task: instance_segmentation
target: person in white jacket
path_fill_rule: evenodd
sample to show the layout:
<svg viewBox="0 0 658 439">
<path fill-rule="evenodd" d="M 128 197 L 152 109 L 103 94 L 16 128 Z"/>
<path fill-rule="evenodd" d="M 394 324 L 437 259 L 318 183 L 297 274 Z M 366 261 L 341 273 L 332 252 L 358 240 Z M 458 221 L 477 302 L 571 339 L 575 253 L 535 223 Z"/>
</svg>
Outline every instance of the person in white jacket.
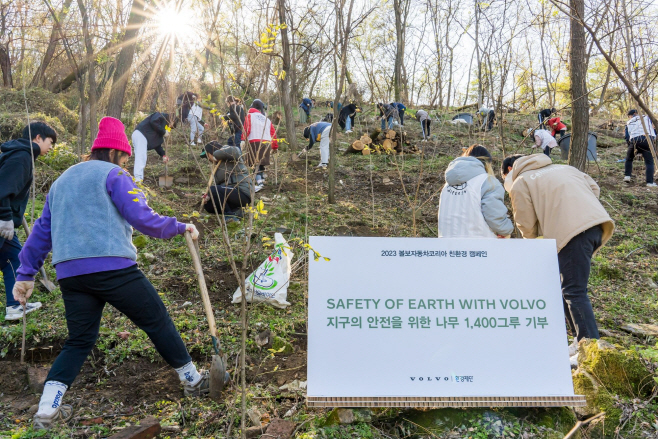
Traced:
<svg viewBox="0 0 658 439">
<path fill-rule="evenodd" d="M 646 168 L 645 174 L 647 187 L 658 187 L 654 181 L 654 173 L 655 167 L 654 160 L 645 131 L 649 136 L 655 147 L 656 136 L 656 132 L 651 121 L 648 116 L 644 116 L 644 127 L 636 109 L 631 109 L 628 113 L 629 120 L 627 122 L 625 130 L 625 136 L 628 146 L 625 164 L 625 176 L 623 181 L 626 183 L 631 183 L 633 161 L 637 152 L 643 156 Z"/>
<path fill-rule="evenodd" d="M 515 228 L 508 216 L 508 210 L 504 203 L 504 188 L 494 175 L 491 163 L 492 157 L 486 148 L 480 145 L 472 145 L 464 153 L 449 164 L 445 173 L 446 183 L 441 193 L 440 198 L 438 216 L 438 237 L 443 238 L 508 238 Z"/>
<path fill-rule="evenodd" d="M 548 130 L 542 129 L 537 129 L 532 133 L 532 137 L 534 141 L 533 148 L 537 147 L 541 149 L 546 155 L 550 157 L 551 150 L 558 145 L 556 140 Z"/>
<path fill-rule="evenodd" d="M 194 97 L 194 102 L 189 111 L 187 119 L 190 125 L 190 145 L 196 145 L 195 138 L 202 146 L 202 137 L 203 133 L 208 126 L 202 119 L 203 115 L 203 110 Z"/>
</svg>

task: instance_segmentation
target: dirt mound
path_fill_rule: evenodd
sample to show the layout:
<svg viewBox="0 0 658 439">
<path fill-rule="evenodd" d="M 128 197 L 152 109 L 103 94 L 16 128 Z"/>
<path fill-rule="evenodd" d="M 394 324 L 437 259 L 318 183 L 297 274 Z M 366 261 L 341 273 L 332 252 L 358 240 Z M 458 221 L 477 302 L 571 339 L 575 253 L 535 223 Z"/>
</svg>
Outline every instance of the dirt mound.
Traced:
<svg viewBox="0 0 658 439">
<path fill-rule="evenodd" d="M 74 135 L 78 124 L 78 115 L 63 104 L 60 99 L 60 96 L 40 88 L 27 89 L 26 94 L 28 106 L 32 120 L 38 119 L 36 113 L 40 113 L 43 119 L 58 119 L 60 127 L 65 128 L 57 130 L 62 132 L 65 130 Z M 22 125 L 26 125 L 25 102 L 23 94 L 23 90 L 7 89 L 0 89 L 0 102 L 2 102 L 2 114 L 6 117 L 11 114 L 16 116 L 21 115 L 23 120 Z M 4 128 L 2 134 L 4 139 Z"/>
</svg>

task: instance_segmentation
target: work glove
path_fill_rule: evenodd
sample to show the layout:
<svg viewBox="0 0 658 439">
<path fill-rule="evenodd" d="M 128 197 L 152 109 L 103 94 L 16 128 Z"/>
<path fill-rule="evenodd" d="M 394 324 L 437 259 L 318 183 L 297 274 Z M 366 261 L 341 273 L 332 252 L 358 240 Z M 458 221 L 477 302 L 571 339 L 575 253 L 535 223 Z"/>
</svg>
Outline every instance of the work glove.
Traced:
<svg viewBox="0 0 658 439">
<path fill-rule="evenodd" d="M 169 158 L 169 157 L 165 155 L 165 156 L 162 157 L 163 163 L 168 163 L 170 159 Z"/>
<path fill-rule="evenodd" d="M 4 238 L 7 240 L 12 240 L 14 235 L 14 224 L 12 220 L 6 221 L 4 221 L 0 220 L 0 237 Z"/>
<path fill-rule="evenodd" d="M 34 281 L 16 281 L 13 288 L 13 295 L 14 299 L 18 301 L 21 305 L 25 306 L 33 291 L 34 285 Z"/>
<path fill-rule="evenodd" d="M 198 239 L 199 233 L 195 225 L 191 223 L 190 224 L 186 224 L 186 232 L 190 232 L 192 239 L 194 240 Z"/>
</svg>

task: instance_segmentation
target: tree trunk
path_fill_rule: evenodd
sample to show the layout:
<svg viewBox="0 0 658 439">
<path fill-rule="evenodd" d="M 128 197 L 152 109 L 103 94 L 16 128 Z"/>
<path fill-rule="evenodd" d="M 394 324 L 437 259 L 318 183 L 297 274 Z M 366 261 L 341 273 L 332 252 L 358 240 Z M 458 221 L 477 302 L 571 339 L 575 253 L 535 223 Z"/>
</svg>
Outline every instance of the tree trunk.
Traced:
<svg viewBox="0 0 658 439">
<path fill-rule="evenodd" d="M 122 40 L 123 46 L 117 57 L 116 68 L 113 77 L 113 82 L 109 96 L 106 114 L 111 117 L 120 118 L 122 112 L 126 90 L 132 66 L 136 43 L 136 37 L 146 19 L 146 15 L 144 12 L 144 5 L 142 0 L 133 0 L 129 17 Z"/>
<path fill-rule="evenodd" d="M 584 26 L 581 22 L 585 16 L 584 0 L 570 0 L 571 15 L 570 20 L 570 66 L 571 94 L 573 114 L 572 119 L 572 133 L 569 151 L 568 164 L 584 171 L 586 166 L 589 122 L 589 113 L 588 96 L 586 80 L 587 68 L 586 49 L 586 38 Z"/>
<path fill-rule="evenodd" d="M 41 63 L 30 83 L 30 87 L 36 87 L 40 85 L 46 70 L 50 63 L 54 55 L 57 46 L 60 23 L 65 19 L 70 7 L 72 0 L 64 0 L 58 20 L 55 20 L 51 32 L 49 43 Z"/>
<path fill-rule="evenodd" d="M 408 7 L 406 4 L 409 0 L 393 0 L 395 17 L 396 39 L 396 48 L 394 70 L 394 81 L 393 85 L 394 91 L 394 98 L 396 102 L 402 102 L 402 96 L 405 95 L 406 87 L 405 78 L 403 78 L 403 69 L 405 45 L 406 19 Z"/>
<path fill-rule="evenodd" d="M 2 71 L 3 79 L 3 86 L 13 88 L 13 79 L 11 69 L 11 59 L 9 55 L 9 51 L 7 46 L 0 45 L 0 67 Z"/>
<path fill-rule="evenodd" d="M 297 151 L 297 141 L 296 137 L 294 116 L 290 90 L 289 77 L 288 73 L 291 68 L 290 62 L 291 58 L 290 51 L 290 46 L 288 32 L 288 28 L 284 27 L 281 31 L 281 38 L 283 54 L 282 69 L 287 73 L 282 80 L 282 104 L 284 108 L 286 127 L 286 139 L 290 147 L 293 152 Z M 280 24 L 284 24 L 286 19 L 286 0 L 277 0 L 279 17 Z"/>
<path fill-rule="evenodd" d="M 93 141 L 96 137 L 98 127 L 97 114 L 97 104 L 94 50 L 89 30 L 90 25 L 86 7 L 85 8 L 84 0 L 77 0 L 82 17 L 83 25 L 83 33 L 87 55 L 87 64 L 89 88 L 88 94 L 90 111 L 89 115 L 90 135 L 90 139 Z"/>
</svg>

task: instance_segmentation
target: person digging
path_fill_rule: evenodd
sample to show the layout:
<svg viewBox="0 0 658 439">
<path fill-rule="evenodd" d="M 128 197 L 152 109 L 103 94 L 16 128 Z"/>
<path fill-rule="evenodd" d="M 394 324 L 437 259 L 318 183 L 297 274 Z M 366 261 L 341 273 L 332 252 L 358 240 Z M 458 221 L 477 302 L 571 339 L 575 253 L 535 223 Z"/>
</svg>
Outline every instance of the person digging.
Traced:
<svg viewBox="0 0 658 439">
<path fill-rule="evenodd" d="M 50 250 L 62 293 L 69 336 L 48 374 L 38 408 L 33 420 L 35 430 L 48 429 L 55 423 L 68 421 L 73 415 L 71 406 L 62 404 L 64 397 L 96 342 L 104 307 L 107 302 L 124 314 L 147 334 L 164 360 L 177 371 L 186 396 L 199 396 L 209 392 L 209 373 L 197 370 L 157 291 L 137 266 L 135 248 L 132 242 L 133 227 L 142 233 L 156 238 L 167 239 L 189 232 L 193 239 L 199 238 L 195 225 L 180 223 L 175 218 L 159 216 L 149 207 L 143 194 L 123 167 L 132 153 L 123 124 L 117 119 L 106 117 L 100 121 L 98 134 L 85 161 L 69 168 L 53 184 L 47 197 L 41 217 L 36 221 L 32 232 L 19 256 L 21 264 L 13 291 L 14 298 L 24 305 L 34 289 L 34 277 Z"/>
</svg>

